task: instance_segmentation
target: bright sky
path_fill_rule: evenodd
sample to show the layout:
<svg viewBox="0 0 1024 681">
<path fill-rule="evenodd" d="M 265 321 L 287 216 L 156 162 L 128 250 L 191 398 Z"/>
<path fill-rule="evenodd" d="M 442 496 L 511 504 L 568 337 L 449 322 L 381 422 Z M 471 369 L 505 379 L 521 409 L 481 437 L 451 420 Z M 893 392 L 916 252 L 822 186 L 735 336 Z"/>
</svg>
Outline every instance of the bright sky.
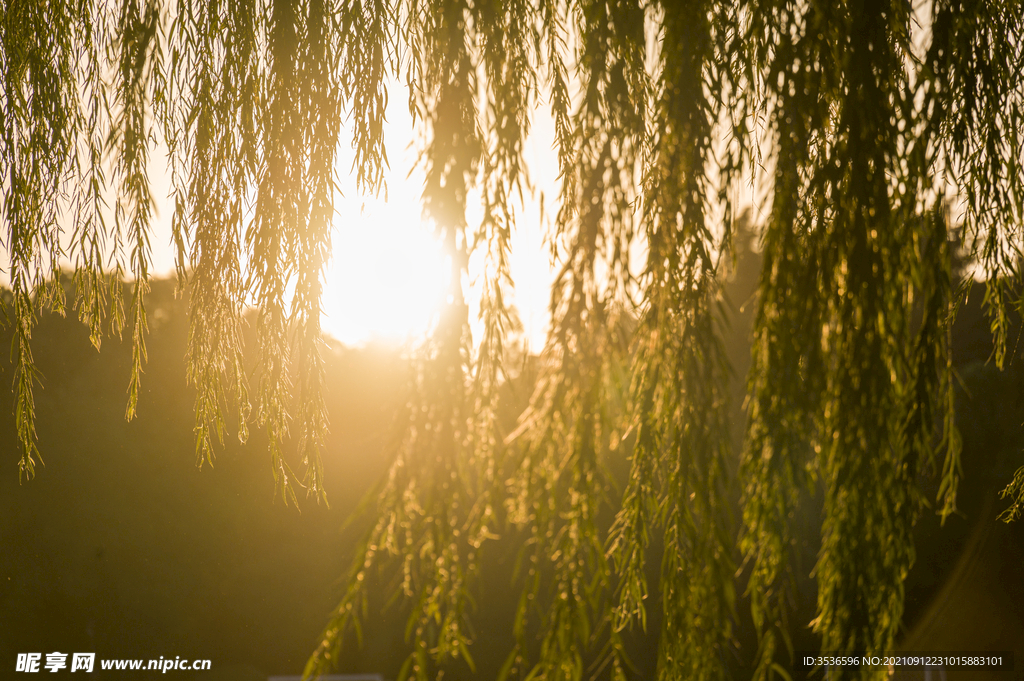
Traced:
<svg viewBox="0 0 1024 681">
<path fill-rule="evenodd" d="M 420 199 L 424 177 L 419 167 L 410 175 L 416 161 L 415 135 L 404 95 L 390 94 L 386 135 L 391 171 L 387 177 L 388 197 L 360 197 L 351 178 L 343 179 L 333 237 L 333 258 L 326 277 L 323 329 L 347 345 L 360 345 L 372 340 L 395 342 L 422 335 L 429 327 L 443 297 L 446 267 L 440 246 L 434 241 L 431 228 L 423 223 Z M 549 116 L 538 115 L 525 151 L 533 183 L 537 188 L 539 197 L 524 196 L 528 204 L 518 212 L 517 228 L 513 236 L 511 262 L 513 279 L 516 285 L 512 301 L 518 309 L 531 350 L 539 351 L 543 344 L 549 320 L 548 305 L 553 274 L 540 223 L 539 192 L 549 197 L 556 193 L 557 159 L 551 148 L 554 128 Z M 471 230 L 480 219 L 479 196 L 471 193 L 467 215 Z M 337 164 L 342 178 L 347 178 L 352 159 L 351 152 L 341 155 Z M 470 271 L 470 307 L 479 294 L 473 290 L 478 273 Z"/>
<path fill-rule="evenodd" d="M 323 331 L 347 345 L 357 346 L 376 341 L 394 344 L 421 337 L 428 330 L 443 298 L 446 264 L 430 227 L 422 222 L 421 196 L 424 174 L 414 165 L 418 154 L 413 143 L 416 137 L 402 84 L 395 84 L 390 94 L 385 133 L 391 169 L 387 176 L 387 197 L 360 196 L 350 175 L 352 156 L 345 131 L 337 165 L 341 192 L 336 198 L 337 214 L 332 235 L 333 257 L 325 277 Z M 534 129 L 524 148 L 532 183 L 537 189 L 537 197 L 523 196 L 528 204 L 517 212 L 517 227 L 513 235 L 511 265 L 515 289 L 510 300 L 518 310 L 531 351 L 538 352 L 543 346 L 550 317 L 548 308 L 553 274 L 540 217 L 540 192 L 551 202 L 557 194 L 557 158 L 553 150 L 554 126 L 543 104 L 534 115 Z M 169 229 L 171 207 L 170 201 L 159 204 L 153 244 L 153 272 L 160 276 L 174 273 L 174 258 Z M 169 194 L 171 182 L 153 153 L 153 193 L 158 201 Z M 479 195 L 470 194 L 467 216 L 471 230 L 480 219 Z M 476 273 L 471 271 L 468 297 L 473 317 Z"/>
<path fill-rule="evenodd" d="M 350 175 L 352 154 L 345 131 L 336 166 L 341 183 L 332 238 L 333 256 L 325 277 L 323 331 L 346 345 L 359 346 L 375 341 L 395 345 L 424 336 L 439 309 L 445 285 L 445 259 L 421 213 L 422 171 L 415 167 L 417 134 L 408 110 L 404 83 L 394 83 L 390 92 L 385 137 L 392 169 L 386 174 L 388 197 L 360 196 Z M 517 224 L 512 236 L 511 269 L 515 287 L 505 299 L 516 307 L 530 352 L 541 351 L 550 321 L 550 289 L 554 274 L 544 236 L 549 226 L 541 224 L 541 196 L 546 197 L 545 221 L 556 212 L 558 165 L 554 145 L 554 125 L 546 104 L 541 102 L 533 113 L 531 134 L 524 145 L 524 154 L 535 195 L 524 191 L 525 206 L 517 207 Z M 151 274 L 156 277 L 172 276 L 175 268 L 170 232 L 172 204 L 170 175 L 164 161 L 166 149 L 162 144 L 151 150 L 150 170 L 152 194 L 157 203 L 153 221 Z M 467 296 L 472 324 L 479 298 L 478 274 L 471 259 Z M 471 231 L 478 225 L 482 213 L 478 194 L 470 194 L 467 217 Z M 71 226 L 66 224 L 63 237 L 66 248 L 71 238 Z M 0 272 L 0 285 L 10 285 L 6 268 Z M 5 244 L 0 243 L 4 262 L 7 258 Z M 474 337 L 479 337 L 479 327 L 473 329 Z"/>
</svg>

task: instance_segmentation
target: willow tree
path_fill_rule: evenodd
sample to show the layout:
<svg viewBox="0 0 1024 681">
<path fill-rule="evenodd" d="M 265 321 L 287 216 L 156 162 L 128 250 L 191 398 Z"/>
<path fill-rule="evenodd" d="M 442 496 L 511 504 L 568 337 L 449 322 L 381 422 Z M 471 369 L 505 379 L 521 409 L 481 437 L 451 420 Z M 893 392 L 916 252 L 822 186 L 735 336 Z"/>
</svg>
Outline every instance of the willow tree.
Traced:
<svg viewBox="0 0 1024 681">
<path fill-rule="evenodd" d="M 516 641 L 503 672 L 561 681 L 582 679 L 586 657 L 598 654 L 616 679 L 630 676 L 622 652 L 623 630 L 646 624 L 651 537 L 665 546 L 660 575 L 659 678 L 723 678 L 735 607 L 737 561 L 751 566 L 747 589 L 761 645 L 749 654 L 761 678 L 785 673 L 792 519 L 805 485 L 824 489 L 816 629 L 824 651 L 890 650 L 902 615 L 904 579 L 913 561 L 912 524 L 926 504 L 917 482 L 928 468 L 940 473 L 939 513 L 953 512 L 960 464 L 953 414 L 949 334 L 959 288 L 951 276 L 950 200 L 962 208 L 961 228 L 987 283 L 997 362 L 1003 361 L 1008 310 L 1021 304 L 1018 266 L 1021 261 L 1024 8 L 1017 1 L 935 1 L 922 12 L 909 2 L 524 0 L 235 0 L 223 3 L 187 0 L 5 0 L 0 17 L 0 170 L 14 340 L 16 413 L 21 475 L 36 473 L 31 332 L 39 309 L 77 309 L 98 348 L 106 326 L 130 332 L 134 351 L 126 416 L 133 417 L 144 358 L 153 201 L 147 168 L 161 141 L 170 152 L 178 271 L 191 311 L 187 378 L 196 388 L 196 449 L 200 461 L 211 459 L 230 412 L 243 439 L 251 422 L 268 430 L 274 476 L 286 501 L 302 490 L 322 498 L 320 457 L 326 429 L 319 306 L 336 200 L 337 151 L 351 144 L 359 191 L 385 192 L 387 84 L 405 79 L 420 134 L 424 213 L 450 256 L 447 301 L 417 353 L 410 395 L 389 450 L 394 462 L 375 494 L 377 517 L 352 567 L 349 587 L 306 671 L 328 669 L 365 606 L 368 571 L 394 568 L 410 605 L 410 658 L 401 675 L 424 679 L 448 659 L 470 657 L 470 596 L 482 549 L 501 530 L 527 533 Z M 509 252 L 519 197 L 529 184 L 522 151 L 536 106 L 548 107 L 554 120 L 561 197 L 550 244 L 559 268 L 551 296 L 552 324 L 533 395 L 514 432 L 502 432 L 496 414 L 513 320 Z M 745 444 L 738 455 L 729 445 L 721 270 L 730 261 L 735 187 L 747 169 L 766 195 Z M 596 519 L 609 498 L 608 459 L 629 449 L 632 468 L 610 533 Z M 464 286 L 471 256 L 483 262 L 480 337 L 472 338 Z M 254 308 L 258 353 L 252 397 L 240 345 L 246 310 Z M 727 474 L 739 455 L 742 522 L 731 526 Z M 1013 517 L 1024 508 L 1024 469 L 1007 488 Z M 66 260 L 74 266 L 74 301 L 66 301 L 58 270 Z M 467 223 L 467 200 L 480 195 L 483 220 Z"/>
</svg>

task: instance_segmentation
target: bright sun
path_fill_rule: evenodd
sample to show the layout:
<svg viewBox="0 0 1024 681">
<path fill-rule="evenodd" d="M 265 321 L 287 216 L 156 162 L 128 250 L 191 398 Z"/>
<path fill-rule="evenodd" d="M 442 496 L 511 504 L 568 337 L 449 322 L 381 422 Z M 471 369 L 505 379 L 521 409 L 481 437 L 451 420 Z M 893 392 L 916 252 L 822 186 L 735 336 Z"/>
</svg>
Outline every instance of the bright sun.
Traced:
<svg viewBox="0 0 1024 681">
<path fill-rule="evenodd" d="M 442 248 L 423 219 L 421 197 L 424 180 L 422 170 L 417 167 L 416 134 L 404 97 L 391 97 L 385 129 L 392 166 L 385 173 L 388 196 L 364 196 L 355 185 L 351 171 L 354 153 L 343 144 L 335 166 L 340 185 L 332 234 L 332 257 L 324 274 L 321 323 L 324 333 L 349 346 L 362 346 L 375 341 L 395 345 L 423 338 L 436 320 L 447 289 L 448 265 Z M 550 319 L 548 305 L 553 272 L 538 215 L 540 211 L 538 200 L 527 192 L 526 205 L 517 209 L 519 221 L 512 235 L 510 262 L 514 288 L 505 292 L 507 303 L 514 305 L 526 346 L 536 353 L 542 348 Z M 554 125 L 541 106 L 535 113 L 535 126 L 523 149 L 533 183 L 549 196 L 557 192 L 557 160 L 551 147 Z M 170 217 L 174 207 L 168 199 L 158 202 L 151 272 L 170 277 L 175 270 L 174 249 L 170 247 Z M 472 335 L 478 340 L 481 332 L 477 319 L 479 292 L 478 261 L 471 259 L 466 291 Z M 154 161 L 152 179 L 155 197 L 170 196 L 170 175 L 165 165 Z M 479 195 L 469 193 L 466 217 L 471 227 L 480 220 Z M 0 272 L 0 283 L 7 283 L 5 273 Z M 153 153 L 154 160 L 166 155 Z"/>
<path fill-rule="evenodd" d="M 441 247 L 421 220 L 419 198 L 393 194 L 390 201 L 370 198 L 360 205 L 340 210 L 336 218 L 332 243 L 333 257 L 325 277 L 322 325 L 325 332 L 347 345 L 362 345 L 371 341 L 394 343 L 425 334 L 440 306 L 445 288 L 445 264 Z M 405 186 L 393 188 L 400 194 L 408 193 Z"/>
<path fill-rule="evenodd" d="M 377 341 L 395 345 L 427 335 L 446 295 L 448 270 L 443 250 L 422 215 L 423 170 L 417 163 L 417 136 L 404 97 L 391 97 L 387 110 L 386 136 L 392 165 L 386 172 L 387 196 L 363 196 L 351 178 L 352 150 L 343 147 L 335 164 L 340 183 L 332 242 L 333 256 L 324 279 L 322 329 L 345 345 L 358 346 Z M 540 351 L 549 322 L 548 303 L 553 272 L 538 216 L 541 205 L 527 192 L 527 205 L 519 208 L 520 225 L 513 232 L 510 262 L 515 288 L 506 292 L 508 302 L 515 306 L 523 327 L 521 331 L 529 349 Z M 557 193 L 557 159 L 551 147 L 555 126 L 543 107 L 537 107 L 533 132 L 525 143 L 524 154 L 534 184 L 549 195 Z M 475 316 L 480 292 L 475 263 L 471 258 L 466 291 L 473 336 L 478 339 L 481 330 Z M 470 191 L 466 217 L 471 226 L 479 221 L 479 196 Z"/>
</svg>

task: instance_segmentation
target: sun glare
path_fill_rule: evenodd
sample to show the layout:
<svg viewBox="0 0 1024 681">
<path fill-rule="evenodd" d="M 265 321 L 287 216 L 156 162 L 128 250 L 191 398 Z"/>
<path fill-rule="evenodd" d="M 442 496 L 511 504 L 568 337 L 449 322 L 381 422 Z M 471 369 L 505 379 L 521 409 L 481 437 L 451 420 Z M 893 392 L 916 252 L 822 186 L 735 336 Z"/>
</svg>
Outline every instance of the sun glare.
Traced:
<svg viewBox="0 0 1024 681">
<path fill-rule="evenodd" d="M 421 198 L 424 176 L 417 164 L 416 133 L 404 97 L 392 97 L 388 106 L 386 133 L 392 168 L 386 172 L 387 196 L 362 196 L 351 177 L 352 153 L 343 148 L 335 165 L 341 184 L 332 238 L 333 257 L 325 274 L 321 320 L 323 331 L 344 344 L 358 346 L 377 341 L 394 344 L 421 338 L 430 331 L 446 295 L 448 270 L 444 251 L 423 219 Z M 512 234 L 511 264 L 515 290 L 506 291 L 507 301 L 515 305 L 527 346 L 536 353 L 543 345 L 550 317 L 547 308 L 553 274 L 538 215 L 541 210 L 535 197 L 527 196 L 527 205 L 517 210 L 521 224 Z M 557 192 L 557 160 L 551 147 L 555 127 L 543 107 L 537 107 L 535 127 L 524 148 L 533 183 L 549 196 Z M 478 340 L 482 332 L 477 316 L 481 282 L 477 258 L 472 259 L 465 284 L 473 338 Z M 472 226 L 480 223 L 479 195 L 473 191 L 467 205 L 467 219 Z"/>
<path fill-rule="evenodd" d="M 390 201 L 371 199 L 338 214 L 333 235 L 333 258 L 326 273 L 322 304 L 323 308 L 322 327 L 326 333 L 347 345 L 363 345 L 372 341 L 399 343 L 426 333 L 440 307 L 445 289 L 445 262 L 441 246 L 422 222 L 419 201 L 406 196 L 392 196 Z"/>
</svg>

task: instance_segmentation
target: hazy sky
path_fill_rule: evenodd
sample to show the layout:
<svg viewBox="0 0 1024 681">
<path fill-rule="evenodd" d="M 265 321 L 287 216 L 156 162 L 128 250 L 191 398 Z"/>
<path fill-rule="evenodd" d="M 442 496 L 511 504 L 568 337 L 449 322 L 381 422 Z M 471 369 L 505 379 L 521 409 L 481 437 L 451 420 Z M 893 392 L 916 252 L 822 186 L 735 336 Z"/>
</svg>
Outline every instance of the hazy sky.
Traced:
<svg viewBox="0 0 1024 681">
<path fill-rule="evenodd" d="M 391 83 L 385 138 L 392 170 L 387 174 L 387 197 L 360 196 L 350 175 L 353 155 L 344 130 L 337 165 L 340 186 L 333 236 L 333 257 L 325 277 L 323 329 L 345 344 L 360 345 L 375 339 L 395 344 L 422 335 L 430 324 L 444 290 L 445 259 L 430 229 L 423 221 L 420 201 L 424 174 L 414 165 L 418 154 L 413 144 L 418 132 L 413 130 L 404 83 Z M 518 309 L 532 351 L 541 350 L 550 318 L 548 307 L 553 276 L 540 219 L 540 193 L 545 194 L 549 210 L 557 193 L 557 157 L 553 149 L 554 125 L 543 103 L 533 117 L 533 132 L 524 149 L 537 196 L 524 195 L 527 205 L 517 211 L 517 227 L 513 235 L 512 272 L 516 287 L 511 300 Z M 152 233 L 152 274 L 156 277 L 173 275 L 175 268 L 170 228 L 173 205 L 165 146 L 161 143 L 151 151 L 150 168 L 153 196 L 157 204 Z M 472 230 L 480 220 L 479 193 L 470 194 L 467 219 Z M 474 317 L 474 274 L 471 270 L 468 297 Z M 69 223 L 62 238 L 66 248 L 72 237 Z M 7 267 L 0 271 L 0 284 L 9 284 Z M 8 261 L 5 244 L 0 243 L 4 264 Z M 121 262 L 129 262 L 125 252 Z"/>
<path fill-rule="evenodd" d="M 423 225 L 420 200 L 424 176 L 419 168 L 414 169 L 417 153 L 413 143 L 415 138 L 405 92 L 390 92 L 386 134 L 391 170 L 387 178 L 388 197 L 360 197 L 347 173 L 353 158 L 347 145 L 337 161 L 343 180 L 334 235 L 334 257 L 327 275 L 324 328 L 342 342 L 358 344 L 376 337 L 393 340 L 424 331 L 442 294 L 447 267 L 428 226 Z M 523 195 L 527 205 L 518 211 L 511 262 L 516 287 L 512 301 L 519 310 L 532 350 L 540 351 L 549 321 L 548 306 L 553 275 L 540 218 L 539 196 L 543 192 L 548 205 L 557 194 L 558 160 L 552 148 L 555 126 L 543 105 L 534 115 L 533 130 L 524 150 L 536 196 Z M 481 219 L 479 193 L 470 194 L 467 217 L 471 230 Z M 469 298 L 473 315 L 475 268 L 471 261 Z"/>
</svg>

